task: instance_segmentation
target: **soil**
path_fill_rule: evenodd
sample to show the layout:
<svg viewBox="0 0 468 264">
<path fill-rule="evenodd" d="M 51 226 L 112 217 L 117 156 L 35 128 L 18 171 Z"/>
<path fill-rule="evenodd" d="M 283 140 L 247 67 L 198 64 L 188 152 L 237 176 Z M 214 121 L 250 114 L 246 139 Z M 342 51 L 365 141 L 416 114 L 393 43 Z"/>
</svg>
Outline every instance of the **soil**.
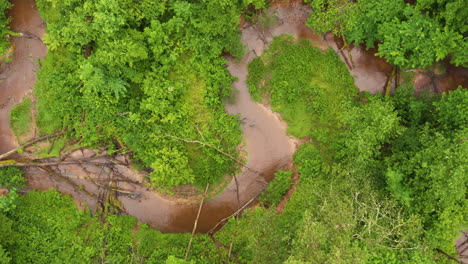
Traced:
<svg viewBox="0 0 468 264">
<path fill-rule="evenodd" d="M 468 232 L 466 231 L 464 232 L 462 232 L 462 236 L 455 242 L 456 246 L 460 261 L 464 264 L 468 264 Z"/>
<path fill-rule="evenodd" d="M 5 188 L 0 188 L 0 197 L 5 196 L 7 196 L 9 193 L 9 189 Z"/>
<path fill-rule="evenodd" d="M 416 74 L 413 80 L 414 84 L 415 94 L 418 95 L 425 91 L 436 93 L 440 93 L 449 91 L 456 90 L 458 86 L 462 86 L 464 88 L 468 88 L 468 68 L 453 66 L 455 65 L 450 64 L 448 59 L 441 61 L 438 65 L 442 70 L 435 69 L 433 71 L 415 70 Z"/>
</svg>

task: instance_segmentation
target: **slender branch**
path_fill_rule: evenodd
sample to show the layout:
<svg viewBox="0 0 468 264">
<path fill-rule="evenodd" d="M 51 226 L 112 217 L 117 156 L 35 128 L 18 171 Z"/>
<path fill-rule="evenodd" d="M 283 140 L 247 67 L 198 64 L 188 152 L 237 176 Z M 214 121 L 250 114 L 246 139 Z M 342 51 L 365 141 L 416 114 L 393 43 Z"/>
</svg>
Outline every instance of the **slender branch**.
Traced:
<svg viewBox="0 0 468 264">
<path fill-rule="evenodd" d="M 433 249 L 437 252 L 444 255 L 449 259 L 454 261 L 458 263 L 462 263 L 461 261 L 445 252 L 443 250 L 436 248 L 437 249 Z"/>
<path fill-rule="evenodd" d="M 18 160 L 8 160 L 0 161 L 0 167 L 15 166 L 19 167 L 38 166 L 52 166 L 65 165 L 76 164 L 97 165 L 113 165 L 114 163 L 108 161 L 86 160 L 75 160 L 57 161 L 47 162 L 37 161 L 25 159 L 22 159 Z"/>
<path fill-rule="evenodd" d="M 225 218 L 220 221 L 212 228 L 208 231 L 208 234 L 210 234 L 214 232 L 217 228 L 220 225 L 230 218 L 235 216 L 237 215 L 243 210 L 253 201 L 257 198 L 256 196 L 251 199 L 239 209 L 235 212 L 229 216 Z"/>
<path fill-rule="evenodd" d="M 86 178 L 89 180 L 94 184 L 100 187 L 113 191 L 125 194 L 134 195 L 136 195 L 136 193 L 129 191 L 121 189 L 111 186 L 110 187 L 111 183 L 115 181 L 114 179 L 103 179 L 101 180 L 105 180 L 109 181 L 109 186 L 106 186 L 95 181 L 90 178 Z"/>
<path fill-rule="evenodd" d="M 207 184 L 205 191 L 200 204 L 197 215 L 192 232 L 189 242 L 186 252 L 185 256 L 185 260 L 186 262 L 190 251 L 190 250 L 194 235 L 195 234 L 201 212 L 204 202 L 209 186 L 209 184 Z"/>
<path fill-rule="evenodd" d="M 30 146 L 36 143 L 53 137 L 57 137 L 62 135 L 71 130 L 84 126 L 84 124 L 83 123 L 69 129 L 65 128 L 58 132 L 48 135 L 34 139 L 27 143 L 23 145 L 0 155 L 0 160 L 5 159 L 5 158 L 10 156 L 15 153 L 19 150 Z M 95 126 L 98 127 L 104 125 L 110 122 L 111 121 L 106 121 Z M 76 119 L 75 117 L 72 121 Z"/>
<path fill-rule="evenodd" d="M 178 137 L 171 135 L 167 135 L 167 134 L 164 136 L 168 137 L 181 141 L 189 143 L 194 143 L 209 147 L 226 156 L 233 160 L 239 164 L 252 171 L 256 173 L 256 174 L 260 174 L 259 172 L 251 168 L 246 164 L 238 159 L 227 153 L 214 146 L 207 143 L 201 141 L 195 140 L 186 139 Z"/>
<path fill-rule="evenodd" d="M 7 152 L 0 155 L 0 160 L 12 155 L 18 151 L 19 149 L 23 149 L 36 143 L 50 138 L 59 136 L 64 133 L 62 132 L 58 132 L 60 133 L 55 133 L 50 135 L 44 136 L 34 139 L 27 143 L 21 146 L 11 150 Z"/>
<path fill-rule="evenodd" d="M 96 195 L 90 192 L 83 188 L 80 188 L 80 186 L 72 181 L 68 178 L 56 172 L 51 168 L 47 166 L 38 166 L 37 168 L 42 171 L 67 183 L 71 185 L 77 191 L 82 192 L 91 197 L 97 198 L 96 197 Z"/>
</svg>

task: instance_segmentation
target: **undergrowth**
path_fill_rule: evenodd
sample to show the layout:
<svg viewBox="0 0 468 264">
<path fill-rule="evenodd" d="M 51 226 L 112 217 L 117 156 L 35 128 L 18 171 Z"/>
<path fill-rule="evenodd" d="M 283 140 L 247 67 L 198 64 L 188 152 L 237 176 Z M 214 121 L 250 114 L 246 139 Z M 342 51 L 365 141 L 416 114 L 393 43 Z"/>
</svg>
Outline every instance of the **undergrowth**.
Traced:
<svg viewBox="0 0 468 264">
<path fill-rule="evenodd" d="M 10 126 L 16 136 L 23 136 L 29 132 L 31 127 L 32 119 L 32 101 L 28 98 L 24 98 L 22 102 L 14 106 L 11 111 L 10 118 Z"/>
</svg>

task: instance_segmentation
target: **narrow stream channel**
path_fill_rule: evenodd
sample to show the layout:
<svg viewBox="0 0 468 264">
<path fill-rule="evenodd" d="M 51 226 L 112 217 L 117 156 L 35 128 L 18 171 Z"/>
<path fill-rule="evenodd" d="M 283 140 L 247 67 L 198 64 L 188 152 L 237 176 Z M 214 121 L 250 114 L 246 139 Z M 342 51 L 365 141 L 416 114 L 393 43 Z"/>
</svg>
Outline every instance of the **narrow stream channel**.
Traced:
<svg viewBox="0 0 468 264">
<path fill-rule="evenodd" d="M 33 0 L 15 0 L 10 2 L 15 5 L 7 14 L 14 18 L 10 24 L 10 28 L 15 32 L 23 33 L 22 37 L 11 37 L 11 42 L 14 48 L 14 55 L 11 62 L 7 63 L 2 63 L 0 69 L 0 153 L 3 153 L 19 145 L 16 141 L 9 126 L 11 108 L 20 102 L 24 96 L 32 94 L 33 87 L 36 80 L 36 71 L 39 67 L 38 60 L 43 58 L 47 52 L 47 48 L 40 39 L 44 35 L 45 29 L 45 25 L 40 16 Z"/>
<path fill-rule="evenodd" d="M 293 4 L 272 6 L 269 12 L 277 16 L 278 22 L 267 30 L 253 25 L 246 25 L 242 31 L 242 41 L 247 47 L 245 56 L 240 62 L 227 57 L 227 68 L 232 75 L 239 79 L 232 84 L 237 93 L 235 103 L 226 105 L 226 110 L 231 114 L 239 114 L 242 121 L 242 129 L 247 155 L 247 165 L 254 170 L 243 169 L 237 177 L 237 184 L 233 179 L 220 194 L 204 204 L 198 224 L 197 232 L 206 232 L 222 219 L 237 211 L 240 207 L 263 191 L 278 169 L 289 164 L 296 147 L 295 141 L 286 135 L 287 125 L 267 106 L 256 103 L 251 99 L 246 83 L 247 65 L 254 57 L 262 54 L 275 35 L 290 34 L 298 38 L 308 38 L 315 45 L 323 49 L 330 47 L 338 48 L 332 39 L 324 40 L 304 25 L 311 9 L 293 0 Z M 9 128 L 9 114 L 13 105 L 19 102 L 23 96 L 31 94 L 35 79 L 35 72 L 38 66 L 36 60 L 46 54 L 47 48 L 38 38 L 12 37 L 12 41 L 16 48 L 13 61 L 0 68 L 0 154 L 18 146 Z M 141 185 L 120 183 L 122 187 L 140 195 L 136 197 L 118 196 L 128 214 L 156 229 L 166 232 L 191 232 L 199 205 L 195 202 L 184 199 L 169 199 Z M 45 26 L 37 11 L 34 0 L 13 0 L 14 7 L 8 14 L 14 18 L 11 24 L 13 31 L 29 33 L 40 38 L 44 34 Z M 27 172 L 29 188 L 44 190 L 54 188 L 63 193 L 72 195 L 76 200 L 93 208 L 95 207 L 95 201 L 67 183 L 53 178 L 35 168 L 29 168 Z M 98 188 L 84 178 L 102 173 L 102 168 L 91 165 L 62 165 L 59 169 L 62 174 L 68 176 L 78 185 L 83 185 L 88 192 L 95 193 Z M 357 83 L 369 84 L 370 90 L 386 79 L 380 74 L 373 74 L 377 71 L 384 72 L 376 66 L 375 57 L 365 56 L 360 62 L 360 55 L 355 52 L 354 57 L 361 70 L 355 70 L 354 74 L 361 76 Z M 94 155 L 93 150 L 77 151 L 71 156 L 77 159 Z M 122 173 L 135 177 L 143 177 L 122 167 Z M 364 51 L 358 51 L 362 54 L 368 54 Z"/>
<path fill-rule="evenodd" d="M 252 170 L 244 168 L 237 177 L 237 183 L 233 179 L 219 195 L 205 202 L 199 219 L 197 232 L 207 232 L 222 219 L 232 214 L 247 202 L 263 191 L 278 169 L 289 164 L 296 147 L 294 140 L 286 135 L 287 126 L 269 107 L 254 102 L 251 98 L 246 84 L 247 66 L 254 57 L 262 54 L 275 35 L 288 34 L 298 37 L 311 39 L 313 44 L 325 50 L 329 45 L 304 25 L 311 9 L 298 3 L 283 6 L 274 6 L 268 11 L 278 18 L 278 22 L 267 29 L 248 24 L 242 31 L 242 41 L 247 47 L 245 56 L 240 62 L 227 57 L 227 68 L 232 75 L 238 79 L 233 85 L 237 92 L 235 103 L 226 105 L 226 110 L 231 114 L 239 114 L 242 121 L 242 129 L 247 155 L 247 164 Z M 129 184 L 119 186 L 139 194 L 139 198 L 124 196 L 118 196 L 128 214 L 156 229 L 166 232 L 191 232 L 199 205 L 195 202 L 184 199 L 169 199 L 141 185 Z M 25 95 L 31 93 L 35 78 L 36 67 L 33 60 L 44 56 L 46 48 L 38 39 L 14 38 L 13 42 L 16 46 L 15 57 L 4 73 L 6 80 L 1 84 L 2 100 L 11 95 L 15 96 L 0 113 L 2 133 L 0 152 L 4 152 L 17 145 L 9 129 L 8 118 L 11 107 Z M 16 6 L 9 13 L 13 17 L 12 30 L 32 33 L 40 38 L 44 33 L 44 24 L 38 13 L 33 0 L 15 0 L 11 2 Z M 96 205 L 94 200 L 67 183 L 53 178 L 34 168 L 29 168 L 27 174 L 29 181 L 29 188 L 45 190 L 52 188 L 71 195 L 78 201 L 89 206 L 93 209 Z M 65 165 L 57 169 L 75 183 L 84 186 L 89 193 L 98 193 L 98 188 L 85 179 L 90 175 L 99 175 L 102 169 L 97 166 Z M 72 156 L 76 158 L 93 155 L 92 151 L 75 152 Z M 134 172 L 122 169 L 122 173 L 126 173 L 131 177 L 137 177 Z M 32 58 L 27 56 L 33 52 Z"/>
</svg>

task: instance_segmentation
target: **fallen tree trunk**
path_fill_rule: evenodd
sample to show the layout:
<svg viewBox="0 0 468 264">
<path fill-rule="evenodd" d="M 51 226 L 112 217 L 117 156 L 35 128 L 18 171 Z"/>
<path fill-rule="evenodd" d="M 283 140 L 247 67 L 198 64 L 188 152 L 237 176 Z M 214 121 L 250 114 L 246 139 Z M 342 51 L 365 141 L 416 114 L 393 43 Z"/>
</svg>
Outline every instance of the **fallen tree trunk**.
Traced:
<svg viewBox="0 0 468 264">
<path fill-rule="evenodd" d="M 112 165 L 115 163 L 107 161 L 89 160 L 88 159 L 82 160 L 77 160 L 55 161 L 46 161 L 23 159 L 19 159 L 17 160 L 6 160 L 0 161 L 0 167 L 16 166 L 17 167 L 40 166 L 51 166 L 68 165 L 73 164 L 94 165 Z"/>
<path fill-rule="evenodd" d="M 44 140 L 62 135 L 65 132 L 58 132 L 60 133 L 55 133 L 50 135 L 44 136 L 34 139 L 27 143 L 21 146 L 11 150 L 7 152 L 0 155 L 0 160 L 5 159 L 5 158 L 10 156 L 17 152 L 19 150 L 28 147 L 37 143 Z"/>
<path fill-rule="evenodd" d="M 236 216 L 242 212 L 249 204 L 257 198 L 257 196 L 256 196 L 251 199 L 245 204 L 235 212 L 229 216 L 225 218 L 220 221 L 212 228 L 208 231 L 208 234 L 210 234 L 214 232 L 219 225 L 220 225 L 231 218 L 232 217 Z"/>
<path fill-rule="evenodd" d="M 197 215 L 192 232 L 189 242 L 186 252 L 185 257 L 185 261 L 187 261 L 191 247 L 194 235 L 195 234 L 201 212 L 204 202 L 209 187 L 209 183 L 206 187 L 205 191 L 200 204 Z"/>
</svg>

